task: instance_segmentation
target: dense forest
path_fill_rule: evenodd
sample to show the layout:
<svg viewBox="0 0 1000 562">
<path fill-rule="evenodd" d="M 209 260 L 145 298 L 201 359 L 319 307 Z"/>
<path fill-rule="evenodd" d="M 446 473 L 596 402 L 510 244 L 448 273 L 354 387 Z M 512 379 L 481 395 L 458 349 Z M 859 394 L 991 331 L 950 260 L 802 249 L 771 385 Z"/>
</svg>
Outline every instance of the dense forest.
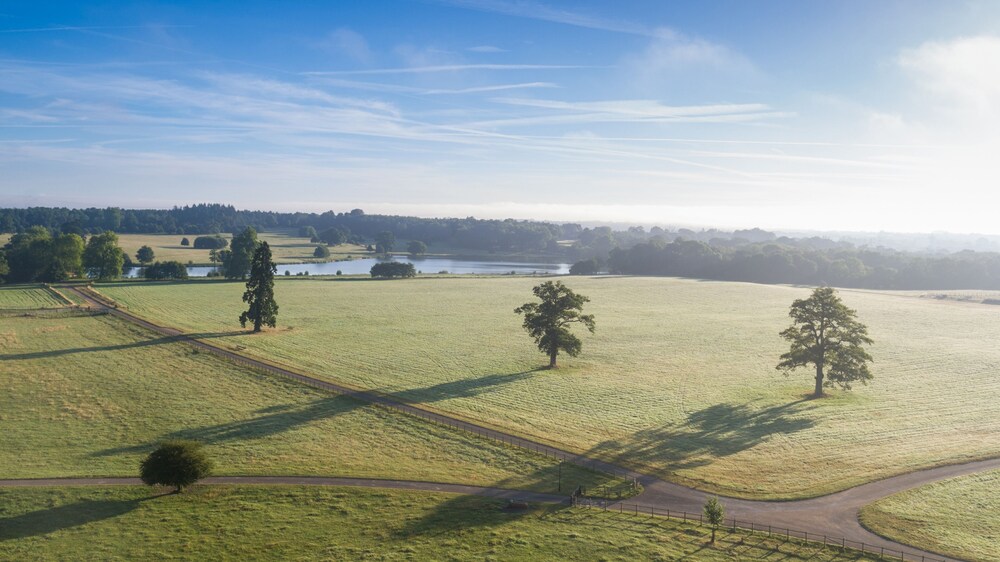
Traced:
<svg viewBox="0 0 1000 562">
<path fill-rule="evenodd" d="M 240 233 L 248 226 L 261 230 L 293 227 L 319 244 L 337 244 L 347 241 L 375 245 L 383 237 L 415 241 L 433 246 L 508 254 L 546 254 L 551 258 L 576 262 L 571 271 L 577 274 L 603 273 L 675 276 L 720 280 L 834 286 L 879 289 L 940 290 L 953 289 L 1000 290 L 1000 253 L 967 250 L 950 253 L 907 252 L 816 237 L 793 238 L 758 229 L 727 231 L 631 227 L 618 230 L 605 226 L 585 228 L 578 224 L 556 224 L 536 221 L 429 218 L 365 214 L 361 209 L 338 213 L 283 213 L 239 210 L 227 205 L 196 205 L 163 210 L 33 208 L 0 210 L 0 232 L 23 233 L 0 251 L 0 280 L 11 281 L 61 279 L 87 268 L 78 264 L 84 240 L 102 232 L 191 234 Z"/>
<path fill-rule="evenodd" d="M 373 240 L 381 232 L 390 231 L 398 238 L 419 240 L 429 244 L 443 244 L 476 251 L 503 252 L 538 252 L 558 250 L 557 240 L 573 236 L 580 227 L 574 224 L 567 233 L 558 225 L 534 221 L 502 220 L 483 220 L 472 218 L 425 218 L 383 215 L 369 215 L 358 209 L 341 213 L 288 213 L 237 210 L 234 206 L 215 204 L 201 204 L 168 209 L 140 209 L 100 208 L 78 209 L 40 207 L 0 209 L 0 232 L 21 232 L 32 226 L 42 226 L 56 232 L 84 235 L 108 231 L 127 233 L 204 234 L 241 232 L 247 226 L 263 231 L 279 228 L 297 228 L 312 227 L 319 232 L 336 229 L 357 240 Z"/>
</svg>

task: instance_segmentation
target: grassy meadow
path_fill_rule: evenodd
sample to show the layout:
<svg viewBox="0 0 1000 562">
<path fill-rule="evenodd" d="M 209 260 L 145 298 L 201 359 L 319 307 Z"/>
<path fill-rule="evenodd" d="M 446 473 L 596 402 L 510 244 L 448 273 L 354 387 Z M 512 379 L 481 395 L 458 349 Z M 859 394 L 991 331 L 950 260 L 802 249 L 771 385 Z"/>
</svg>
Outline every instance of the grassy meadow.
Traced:
<svg viewBox="0 0 1000 562">
<path fill-rule="evenodd" d="M 68 306 L 68 302 L 64 300 L 52 290 L 40 285 L 36 286 L 4 286 L 0 285 L 0 311 L 7 309 L 28 309 L 59 308 Z"/>
<path fill-rule="evenodd" d="M 119 246 L 136 262 L 135 255 L 139 248 L 146 245 L 154 249 L 155 259 L 159 261 L 179 261 L 186 264 L 192 262 L 197 265 L 212 265 L 209 258 L 209 250 L 195 249 L 191 246 L 181 246 L 180 241 L 187 236 L 192 245 L 198 234 L 175 235 L 171 234 L 119 234 Z M 299 237 L 292 231 L 269 231 L 258 233 L 258 240 L 267 241 L 271 248 L 274 260 L 277 264 L 340 260 L 356 257 L 366 254 L 364 246 L 346 244 L 328 248 L 332 254 L 329 259 L 317 260 L 313 255 L 316 245 L 307 238 Z M 231 239 L 231 233 L 221 233 L 222 238 Z"/>
<path fill-rule="evenodd" d="M 852 552 L 841 553 L 821 545 L 720 531 L 715 545 L 709 545 L 709 529 L 670 520 L 559 506 L 543 506 L 523 511 L 506 511 L 498 500 L 446 494 L 350 488 L 260 487 L 213 486 L 194 488 L 183 494 L 155 495 L 150 489 L 137 487 L 25 489 L 0 489 L 0 558 L 23 560 L 133 560 L 152 559 L 229 560 L 267 559 L 392 560 L 689 560 L 693 562 L 770 559 L 819 562 L 875 560 Z"/>
<path fill-rule="evenodd" d="M 997 560 L 998 545 L 1000 545 L 1000 488 L 1000 471 L 991 471 L 951 479 L 899 493 L 862 508 L 861 519 L 866 527 L 884 536 L 954 557 L 984 562 Z"/>
<path fill-rule="evenodd" d="M 597 317 L 597 334 L 584 336 L 582 356 L 562 359 L 558 371 L 537 370 L 546 362 L 523 331 L 513 308 L 533 298 L 530 290 L 538 278 L 428 278 L 393 282 L 309 279 L 279 280 L 275 289 L 280 308 L 278 328 L 255 336 L 237 330 L 243 287 L 241 283 L 113 284 L 98 289 L 144 317 L 211 338 L 213 342 L 325 378 L 402 397 L 431 408 L 630 465 L 664 477 L 728 495 L 761 498 L 792 498 L 819 495 L 917 468 L 1000 455 L 1000 379 L 995 376 L 1000 364 L 1000 308 L 893 293 L 842 291 L 845 302 L 858 310 L 876 342 L 873 385 L 811 401 L 812 375 L 806 370 L 787 378 L 773 368 L 786 346 L 777 334 L 788 325 L 787 310 L 793 300 L 809 294 L 805 288 L 658 278 L 565 278 L 570 287 L 591 298 L 586 310 Z"/>
<path fill-rule="evenodd" d="M 552 459 L 478 438 L 415 418 L 240 367 L 181 343 L 148 332 L 110 316 L 65 316 L 57 317 L 8 317 L 0 320 L 0 422 L 0 478 L 136 476 L 139 462 L 159 440 L 177 437 L 205 442 L 219 475 L 328 475 L 451 482 L 556 492 L 559 466 Z M 582 484 L 591 487 L 608 482 L 610 478 L 568 465 L 562 466 L 563 488 Z"/>
</svg>

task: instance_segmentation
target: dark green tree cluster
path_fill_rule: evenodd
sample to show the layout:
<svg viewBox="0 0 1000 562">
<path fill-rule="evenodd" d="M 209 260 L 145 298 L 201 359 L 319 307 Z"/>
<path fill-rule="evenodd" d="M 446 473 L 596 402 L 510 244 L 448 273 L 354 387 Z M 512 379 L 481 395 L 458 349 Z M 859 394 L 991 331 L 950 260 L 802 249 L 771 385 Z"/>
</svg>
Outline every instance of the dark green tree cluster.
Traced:
<svg viewBox="0 0 1000 562">
<path fill-rule="evenodd" d="M 5 277 L 8 282 L 56 282 L 82 276 L 84 271 L 84 255 L 85 243 L 79 235 L 63 233 L 55 236 L 43 227 L 32 227 L 25 232 L 14 235 L 4 249 L 4 253 L 8 271 Z"/>
<path fill-rule="evenodd" d="M 413 264 L 398 262 L 388 261 L 378 263 L 372 266 L 370 273 L 372 278 L 382 279 L 405 278 L 412 278 L 416 276 L 416 271 Z"/>
<path fill-rule="evenodd" d="M 395 235 L 390 231 L 384 231 L 377 234 L 375 238 L 375 249 L 376 253 L 388 255 L 393 250 L 395 243 Z"/>
<path fill-rule="evenodd" d="M 711 243 L 701 241 L 678 239 L 668 243 L 657 240 L 637 244 L 629 248 L 615 248 L 609 253 L 608 268 L 613 273 L 639 275 L 657 275 L 765 283 L 785 283 L 878 289 L 921 290 L 972 289 L 1000 290 L 1000 253 L 964 251 L 945 256 L 913 254 L 886 249 L 862 249 L 821 239 L 785 240 L 762 244 L 715 240 Z"/>
<path fill-rule="evenodd" d="M 258 246 L 257 233 L 255 229 L 248 227 L 232 238 L 230 249 L 219 251 L 217 255 L 221 263 L 224 276 L 229 279 L 245 279 L 250 272 L 253 259 Z"/>
<path fill-rule="evenodd" d="M 186 234 L 210 232 L 239 232 L 248 226 L 263 229 L 293 228 L 307 234 L 309 227 L 321 233 L 334 228 L 347 235 L 352 243 L 372 240 L 381 232 L 390 231 L 400 238 L 421 240 L 427 243 L 445 243 L 473 250 L 499 252 L 547 250 L 555 240 L 572 237 L 565 234 L 579 231 L 579 224 L 566 231 L 558 225 L 534 221 L 498 220 L 483 220 L 472 218 L 431 219 L 414 217 L 366 214 L 360 209 L 337 213 L 331 211 L 323 213 L 285 213 L 238 210 L 229 205 L 208 204 L 179 207 L 164 210 L 150 209 L 89 208 L 85 209 L 52 208 L 0 209 L 0 232 L 20 232 L 35 224 L 64 232 L 75 232 L 81 235 L 108 230 L 125 233 L 155 233 Z"/>
<path fill-rule="evenodd" d="M 155 251 L 150 247 L 146 245 L 140 247 L 136 254 L 136 257 L 140 264 L 144 265 L 153 262 L 155 258 Z"/>
<path fill-rule="evenodd" d="M 407 250 L 408 254 L 412 257 L 420 256 L 426 254 L 427 250 L 427 246 L 424 242 L 417 240 L 411 240 L 407 246 Z"/>
<path fill-rule="evenodd" d="M 27 231 L 14 235 L 2 251 L 5 273 L 0 273 L 0 277 L 9 282 L 56 282 L 88 275 L 102 280 L 113 279 L 121 276 L 126 254 L 118 246 L 118 237 L 112 232 L 106 232 L 93 236 L 85 243 L 82 237 L 74 233 L 63 233 L 54 235 L 45 227 L 31 227 Z"/>
<path fill-rule="evenodd" d="M 329 258 L 331 254 L 329 249 L 325 246 L 321 245 L 316 247 L 313 253 L 313 258 L 324 259 Z"/>
<path fill-rule="evenodd" d="M 549 355 L 549 368 L 553 369 L 557 367 L 557 356 L 561 350 L 572 356 L 577 356 L 582 348 L 582 342 L 569 329 L 570 324 L 579 323 L 586 327 L 592 334 L 595 330 L 595 321 L 593 315 L 581 314 L 584 303 L 589 302 L 589 298 L 575 293 L 561 282 L 547 281 L 533 288 L 533 292 L 542 302 L 528 302 L 513 311 L 524 316 L 523 327 L 535 341 L 540 351 Z"/>
<path fill-rule="evenodd" d="M 198 249 L 219 250 L 227 247 L 228 241 L 223 237 L 219 235 L 213 235 L 209 236 L 199 236 L 195 238 L 193 248 Z"/>
<path fill-rule="evenodd" d="M 143 270 L 143 274 L 146 279 L 155 280 L 171 280 L 180 279 L 178 280 L 188 279 L 187 267 L 179 261 L 166 261 L 164 262 L 156 262 L 148 266 Z"/>
</svg>

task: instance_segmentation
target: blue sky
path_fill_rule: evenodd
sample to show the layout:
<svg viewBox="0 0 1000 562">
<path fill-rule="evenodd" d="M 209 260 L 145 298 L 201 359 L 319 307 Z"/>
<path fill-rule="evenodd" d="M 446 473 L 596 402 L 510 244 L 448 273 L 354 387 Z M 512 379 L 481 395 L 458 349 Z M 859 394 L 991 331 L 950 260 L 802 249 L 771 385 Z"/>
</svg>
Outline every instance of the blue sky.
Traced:
<svg viewBox="0 0 1000 562">
<path fill-rule="evenodd" d="M 1000 201 L 1000 3 L 987 1 L 553 2 L 494 0 L 400 1 L 396 2 L 228 2 L 182 3 L 7 2 L 0 6 L 0 205 L 165 207 L 196 202 L 225 202 L 244 208 L 321 211 L 350 209 L 435 216 L 513 217 L 659 224 L 837 230 L 1000 232 L 994 212 Z"/>
</svg>

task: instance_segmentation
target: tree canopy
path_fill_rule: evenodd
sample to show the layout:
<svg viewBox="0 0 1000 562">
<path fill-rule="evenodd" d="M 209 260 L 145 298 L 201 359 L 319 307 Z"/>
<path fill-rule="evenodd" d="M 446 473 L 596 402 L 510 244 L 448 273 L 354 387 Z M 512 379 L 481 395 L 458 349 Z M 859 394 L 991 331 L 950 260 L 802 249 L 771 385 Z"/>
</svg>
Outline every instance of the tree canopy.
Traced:
<svg viewBox="0 0 1000 562">
<path fill-rule="evenodd" d="M 787 374 L 797 368 L 812 365 L 815 369 L 815 382 L 814 397 L 822 397 L 824 388 L 836 385 L 846 390 L 850 389 L 853 382 L 865 384 L 873 378 L 867 364 L 873 359 L 863 346 L 872 344 L 873 340 L 869 337 L 867 327 L 856 319 L 856 312 L 845 305 L 830 286 L 815 289 L 809 298 L 795 300 L 791 306 L 789 314 L 793 321 L 792 326 L 781 332 L 781 337 L 790 342 L 790 350 L 781 356 L 777 369 Z"/>
<path fill-rule="evenodd" d="M 558 352 L 564 351 L 571 356 L 577 356 L 582 348 L 582 342 L 569 329 L 570 324 L 579 323 L 585 326 L 592 334 L 595 330 L 594 316 L 581 314 L 584 303 L 589 302 L 589 298 L 575 293 L 561 282 L 547 281 L 533 288 L 533 294 L 540 299 L 540 303 L 528 302 L 513 311 L 524 316 L 523 327 L 535 341 L 540 351 L 547 354 L 550 360 L 549 368 L 556 368 Z"/>
<path fill-rule="evenodd" d="M 247 227 L 241 232 L 233 237 L 228 251 L 218 252 L 218 256 L 223 259 L 223 268 L 225 277 L 229 279 L 242 279 L 246 278 L 251 268 L 251 263 L 258 248 L 257 231 L 251 227 Z"/>
<path fill-rule="evenodd" d="M 260 332 L 263 324 L 272 328 L 276 326 L 276 318 L 278 310 L 278 306 L 274 298 L 274 276 L 276 272 L 276 265 L 273 261 L 271 252 L 267 242 L 262 242 L 254 252 L 250 269 L 250 274 L 242 300 L 248 305 L 248 309 L 241 314 L 239 320 L 243 328 L 248 321 L 253 323 L 253 332 Z"/>
<path fill-rule="evenodd" d="M 385 254 L 389 254 L 392 250 L 395 244 L 395 235 L 390 231 L 382 231 L 376 235 L 375 239 L 376 243 L 376 253 Z"/>
<path fill-rule="evenodd" d="M 398 278 L 412 278 L 416 276 L 416 271 L 413 264 L 400 262 L 387 261 L 378 263 L 372 266 L 370 273 L 373 278 L 389 279 Z"/>
<path fill-rule="evenodd" d="M 424 242 L 417 240 L 411 240 L 407 246 L 407 250 L 410 256 L 414 256 L 413 257 L 425 254 L 427 250 L 427 246 Z"/>
<path fill-rule="evenodd" d="M 140 469 L 141 480 L 146 484 L 152 486 L 156 485 L 171 486 L 175 487 L 177 493 L 181 492 L 183 488 L 191 485 L 210 474 L 212 469 L 212 463 L 199 442 L 185 440 L 170 440 L 162 443 L 141 462 Z"/>
<path fill-rule="evenodd" d="M 88 241 L 83 256 L 83 264 L 90 276 L 102 280 L 116 279 L 121 276 L 123 267 L 125 263 L 125 255 L 123 251 L 118 245 L 118 236 L 113 232 L 108 231 L 91 237 Z"/>
<path fill-rule="evenodd" d="M 712 528 L 711 542 L 715 543 L 717 529 L 724 523 L 725 515 L 725 511 L 724 507 L 719 501 L 717 497 L 709 497 L 703 508 L 704 519 Z"/>
<path fill-rule="evenodd" d="M 136 253 L 136 257 L 140 264 L 145 264 L 153 262 L 155 258 L 155 253 L 153 249 L 147 245 L 143 245 Z"/>
</svg>

